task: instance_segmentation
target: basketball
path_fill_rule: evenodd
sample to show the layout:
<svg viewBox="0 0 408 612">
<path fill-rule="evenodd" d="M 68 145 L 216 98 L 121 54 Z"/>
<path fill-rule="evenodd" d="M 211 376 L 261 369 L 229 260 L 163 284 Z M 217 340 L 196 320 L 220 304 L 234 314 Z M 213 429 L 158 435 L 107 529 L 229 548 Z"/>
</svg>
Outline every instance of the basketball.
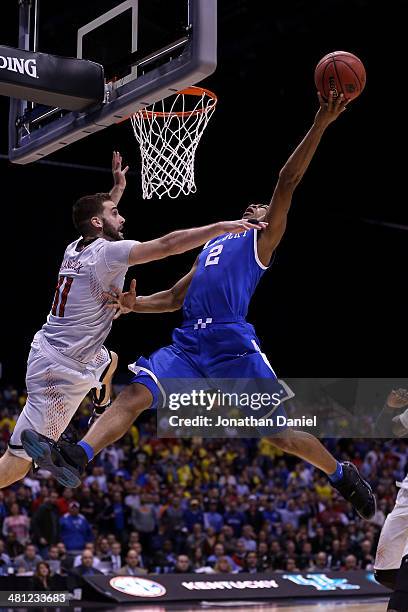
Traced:
<svg viewBox="0 0 408 612">
<path fill-rule="evenodd" d="M 334 92 L 335 98 L 342 92 L 346 100 L 350 101 L 358 97 L 364 89 L 366 81 L 366 73 L 364 65 L 358 57 L 351 53 L 343 51 L 336 51 L 328 54 L 321 59 L 317 65 L 315 71 L 315 84 L 325 101 L 327 101 L 330 91 Z"/>
</svg>

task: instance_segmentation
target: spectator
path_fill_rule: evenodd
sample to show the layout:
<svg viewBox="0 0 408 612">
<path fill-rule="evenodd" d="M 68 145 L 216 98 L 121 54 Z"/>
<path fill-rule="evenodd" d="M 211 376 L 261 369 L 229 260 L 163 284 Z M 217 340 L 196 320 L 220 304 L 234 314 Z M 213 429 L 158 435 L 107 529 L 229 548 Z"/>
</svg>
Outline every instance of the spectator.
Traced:
<svg viewBox="0 0 408 612">
<path fill-rule="evenodd" d="M 107 482 L 107 478 L 104 472 L 102 467 L 94 465 L 92 469 L 92 474 L 85 479 L 84 482 L 86 486 L 90 486 L 94 483 L 97 483 L 99 488 L 103 493 L 107 493 L 108 489 Z"/>
<path fill-rule="evenodd" d="M 245 541 L 243 539 L 239 539 L 236 546 L 236 550 L 232 556 L 232 560 L 236 567 L 241 568 L 241 569 L 245 566 L 246 552 L 247 554 Z"/>
<path fill-rule="evenodd" d="M 52 573 L 55 574 L 60 574 L 61 572 L 61 561 L 59 557 L 59 554 L 58 547 L 55 545 L 49 547 L 48 551 L 47 562 Z"/>
<path fill-rule="evenodd" d="M 257 573 L 261 571 L 259 567 L 258 559 L 257 554 L 256 552 L 247 552 L 245 560 L 245 564 L 243 570 L 241 571 L 248 573 Z"/>
<path fill-rule="evenodd" d="M 126 556 L 126 564 L 121 568 L 117 571 L 117 575 L 123 575 L 138 576 L 147 574 L 147 569 L 140 567 L 140 562 L 139 555 L 133 550 L 129 550 Z"/>
<path fill-rule="evenodd" d="M 107 538 L 101 538 L 99 542 L 96 559 L 98 560 L 97 568 L 101 571 L 106 574 L 111 573 L 113 568 L 112 569 L 111 551 L 109 543 Z"/>
<path fill-rule="evenodd" d="M 222 515 L 217 511 L 218 503 L 215 501 L 211 501 L 209 505 L 209 511 L 204 513 L 204 526 L 207 530 L 211 526 L 217 534 L 220 532 L 223 526 L 224 522 Z"/>
<path fill-rule="evenodd" d="M 315 555 L 314 564 L 314 570 L 317 571 L 327 571 L 331 568 L 330 567 L 327 554 L 325 551 L 320 551 Z"/>
<path fill-rule="evenodd" d="M 281 514 L 277 511 L 275 506 L 275 502 L 273 498 L 269 498 L 265 508 L 262 513 L 263 519 L 264 521 L 268 521 L 271 525 L 275 525 L 281 522 Z"/>
<path fill-rule="evenodd" d="M 311 540 L 313 550 L 314 554 L 322 550 L 326 550 L 327 542 L 327 540 L 324 529 L 321 525 L 318 525 L 316 529 L 316 534 Z"/>
<path fill-rule="evenodd" d="M 6 564 L 9 565 L 11 564 L 11 560 L 9 555 L 5 552 L 5 543 L 3 539 L 0 539 L 0 561 L 1 561 Z"/>
<path fill-rule="evenodd" d="M 5 576 L 9 574 L 9 568 L 12 568 L 11 560 L 9 556 L 4 552 L 5 550 L 5 546 L 4 541 L 0 539 L 0 576 Z"/>
<path fill-rule="evenodd" d="M 101 561 L 106 561 L 110 560 L 111 551 L 108 539 L 106 538 L 102 538 L 99 540 L 98 547 L 97 556 L 100 562 Z"/>
<path fill-rule="evenodd" d="M 202 527 L 200 523 L 195 523 L 192 528 L 192 532 L 187 538 L 186 542 L 188 549 L 192 550 L 203 545 L 205 539 L 205 535 L 202 530 Z"/>
<path fill-rule="evenodd" d="M 175 565 L 176 561 L 176 557 L 173 548 L 173 544 L 170 538 L 164 541 L 163 548 L 155 553 L 153 560 L 154 572 L 157 573 L 167 573 L 172 571 Z"/>
<path fill-rule="evenodd" d="M 279 509 L 277 510 L 281 517 L 281 521 L 286 524 L 289 523 L 295 528 L 293 529 L 298 529 L 299 525 L 299 520 L 302 515 L 302 511 L 298 509 L 294 500 L 290 498 L 287 503 L 285 508 Z"/>
<path fill-rule="evenodd" d="M 121 533 L 123 538 L 125 537 L 125 533 L 127 521 L 127 509 L 122 500 L 122 494 L 118 491 L 113 492 L 113 512 L 114 516 L 113 521 L 113 530 L 117 533 Z"/>
<path fill-rule="evenodd" d="M 296 559 L 290 557 L 286 559 L 286 561 L 284 563 L 284 570 L 288 572 L 296 572 L 300 571 L 296 563 Z"/>
<path fill-rule="evenodd" d="M 92 567 L 101 571 L 100 564 L 101 563 L 97 556 L 95 554 L 95 547 L 94 543 L 90 542 L 85 545 L 85 549 L 79 554 L 74 557 L 73 563 L 73 567 L 75 568 L 80 566 L 82 562 L 82 560 L 83 552 L 88 551 L 93 555 L 93 560 Z"/>
<path fill-rule="evenodd" d="M 238 509 L 238 505 L 236 501 L 232 501 L 227 508 L 224 517 L 224 524 L 233 527 L 235 537 L 239 538 L 241 535 L 242 527 L 245 522 L 245 514 Z"/>
<path fill-rule="evenodd" d="M 256 496 L 252 495 L 248 499 L 249 504 L 248 508 L 245 514 L 245 523 L 251 525 L 255 532 L 259 532 L 262 526 L 263 520 L 262 512 L 258 509 L 257 504 L 257 500 Z"/>
<path fill-rule="evenodd" d="M 224 548 L 227 555 L 231 555 L 235 551 L 236 547 L 236 539 L 234 536 L 234 532 L 232 527 L 228 525 L 224 525 L 218 537 L 218 541 L 224 545 Z"/>
<path fill-rule="evenodd" d="M 271 555 L 271 561 L 272 569 L 279 570 L 283 569 L 283 567 L 285 560 L 285 556 L 283 552 L 280 544 L 277 540 L 273 540 L 270 547 Z"/>
<path fill-rule="evenodd" d="M 14 564 L 18 574 L 28 573 L 34 574 L 38 563 L 42 561 L 42 557 L 36 553 L 36 549 L 34 545 L 29 543 L 25 547 L 24 554 L 20 555 L 15 558 Z"/>
<path fill-rule="evenodd" d="M 78 492 L 79 498 L 78 500 L 80 504 L 81 509 L 81 513 L 88 521 L 92 521 L 97 514 L 99 513 L 100 509 L 100 505 L 96 496 L 92 495 L 90 487 L 83 486 Z"/>
<path fill-rule="evenodd" d="M 121 568 L 123 564 L 122 555 L 122 548 L 120 543 L 118 542 L 113 542 L 111 548 L 111 552 L 110 559 L 112 567 L 112 572 L 115 573 Z"/>
<path fill-rule="evenodd" d="M 204 515 L 202 510 L 200 506 L 199 499 L 193 498 L 190 502 L 189 508 L 185 511 L 183 516 L 184 524 L 189 531 L 193 530 L 194 525 L 199 524 L 202 528 L 204 525 Z"/>
<path fill-rule="evenodd" d="M 176 563 L 173 572 L 176 573 L 188 573 L 192 571 L 192 565 L 188 556 L 183 554 L 181 554 L 177 556 Z"/>
<path fill-rule="evenodd" d="M 57 545 L 58 553 L 58 557 L 61 563 L 61 570 L 67 573 L 71 570 L 73 566 L 74 558 L 72 555 L 68 555 L 66 549 L 64 542 L 58 542 Z"/>
<path fill-rule="evenodd" d="M 259 562 L 259 568 L 261 572 L 267 571 L 271 570 L 271 561 L 268 549 L 268 545 L 267 542 L 260 542 L 258 545 L 258 549 L 257 553 Z"/>
<path fill-rule="evenodd" d="M 58 505 L 60 516 L 61 516 L 65 515 L 69 510 L 69 505 L 73 500 L 74 502 L 74 495 L 72 489 L 67 488 L 63 490 L 62 495 L 58 496 L 56 502 L 57 507 Z"/>
<path fill-rule="evenodd" d="M 97 567 L 94 567 L 95 559 L 93 553 L 89 550 L 84 550 L 81 556 L 81 563 L 77 566 L 72 569 L 71 572 L 74 575 L 81 576 L 104 575 Z"/>
<path fill-rule="evenodd" d="M 330 568 L 336 570 L 340 569 L 343 564 L 344 558 L 340 550 L 340 542 L 337 538 L 331 542 L 331 548 L 329 558 L 329 562 Z"/>
<path fill-rule="evenodd" d="M 253 552 L 256 551 L 256 538 L 255 534 L 251 525 L 247 524 L 243 526 L 241 540 L 243 540 L 245 544 L 245 550 Z"/>
<path fill-rule="evenodd" d="M 32 581 L 32 590 L 37 591 L 51 591 L 56 589 L 57 585 L 55 580 L 51 573 L 48 563 L 44 561 L 40 561 L 37 565 Z"/>
<path fill-rule="evenodd" d="M 196 547 L 193 552 L 192 559 L 192 568 L 191 566 L 192 571 L 196 571 L 200 569 L 201 568 L 205 567 L 205 558 L 201 547 Z"/>
<path fill-rule="evenodd" d="M 69 505 L 69 512 L 60 519 L 61 537 L 68 551 L 80 551 L 84 549 L 87 542 L 93 541 L 94 537 L 87 519 L 79 513 L 79 503 L 73 500 Z"/>
<path fill-rule="evenodd" d="M 299 568 L 303 570 L 303 569 L 311 571 L 313 566 L 313 556 L 312 545 L 310 541 L 305 541 L 302 546 L 302 551 L 299 556 L 298 563 Z"/>
<path fill-rule="evenodd" d="M 361 550 L 360 554 L 358 555 L 360 563 L 360 568 L 366 570 L 373 570 L 374 566 L 374 561 L 375 561 L 374 557 L 372 553 L 372 542 L 367 539 L 362 541 L 360 546 Z"/>
<path fill-rule="evenodd" d="M 46 497 L 43 502 L 34 513 L 32 517 L 31 528 L 33 542 L 42 549 L 57 543 L 60 539 L 59 509 L 55 502 L 57 494 L 54 492 L 52 501 L 51 497 Z"/>
<path fill-rule="evenodd" d="M 170 533 L 173 533 L 181 530 L 184 525 L 184 511 L 181 505 L 181 498 L 175 495 L 171 503 L 164 512 L 162 516 L 162 519 L 167 528 Z"/>
<path fill-rule="evenodd" d="M 154 532 L 156 525 L 156 518 L 155 513 L 151 505 L 146 502 L 146 496 L 142 495 L 140 501 L 140 505 L 136 508 L 132 508 L 131 519 L 131 523 L 135 530 L 137 530 L 141 537 L 144 543 L 148 544 L 150 535 Z"/>
<path fill-rule="evenodd" d="M 230 565 L 232 570 L 238 570 L 239 566 L 235 564 L 231 557 L 225 555 L 224 545 L 217 543 L 214 549 L 214 554 L 208 557 L 207 561 L 209 565 L 214 567 L 218 561 L 221 557 L 225 557 L 228 561 Z"/>
<path fill-rule="evenodd" d="M 217 561 L 215 565 L 214 566 L 214 573 L 232 573 L 235 571 L 233 567 L 229 558 L 225 556 L 221 556 Z"/>
<path fill-rule="evenodd" d="M 203 543 L 203 546 L 204 554 L 208 556 L 209 555 L 213 553 L 214 548 L 217 541 L 217 536 L 213 527 L 208 527 L 206 530 L 206 534 L 205 539 Z"/>
<path fill-rule="evenodd" d="M 21 513 L 18 503 L 12 503 L 10 509 L 10 516 L 5 517 L 3 524 L 3 535 L 7 537 L 9 534 L 14 533 L 17 541 L 21 544 L 24 545 L 29 538 L 30 520 L 27 516 Z"/>
<path fill-rule="evenodd" d="M 350 570 L 354 570 L 358 569 L 357 562 L 357 558 L 352 553 L 345 558 L 344 568 L 343 569 L 347 571 Z"/>
</svg>

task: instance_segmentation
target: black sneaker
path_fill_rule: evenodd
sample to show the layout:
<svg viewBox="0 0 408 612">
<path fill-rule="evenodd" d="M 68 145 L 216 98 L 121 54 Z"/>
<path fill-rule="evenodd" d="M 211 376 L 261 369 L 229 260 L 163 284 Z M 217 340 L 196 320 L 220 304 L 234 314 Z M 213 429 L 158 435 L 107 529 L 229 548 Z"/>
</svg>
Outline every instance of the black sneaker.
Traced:
<svg viewBox="0 0 408 612">
<path fill-rule="evenodd" d="M 354 508 L 361 518 L 368 520 L 372 518 L 376 511 L 376 499 L 368 482 L 363 479 L 359 473 L 355 465 L 350 462 L 342 462 L 343 472 L 343 476 L 341 480 L 335 483 L 331 482 L 331 485 L 338 490 L 343 497 L 352 504 Z"/>
<path fill-rule="evenodd" d="M 84 471 L 87 464 L 87 456 L 85 451 L 78 445 L 62 441 L 57 443 L 49 438 L 30 429 L 22 430 L 21 437 L 21 442 L 24 449 L 27 453 L 40 468 L 48 470 L 57 481 L 62 485 L 66 487 L 73 488 L 78 487 L 81 483 L 81 475 Z"/>
</svg>

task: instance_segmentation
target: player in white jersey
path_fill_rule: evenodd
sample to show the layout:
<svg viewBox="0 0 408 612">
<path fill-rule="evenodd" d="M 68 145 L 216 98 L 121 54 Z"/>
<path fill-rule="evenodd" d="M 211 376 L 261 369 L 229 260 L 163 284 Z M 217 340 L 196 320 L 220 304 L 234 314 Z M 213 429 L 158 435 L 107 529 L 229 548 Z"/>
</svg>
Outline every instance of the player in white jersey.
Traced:
<svg viewBox="0 0 408 612">
<path fill-rule="evenodd" d="M 392 611 L 408 610 L 408 474 L 402 481 L 396 483 L 399 490 L 393 510 L 387 516 L 381 531 L 377 549 L 374 567 L 377 581 L 394 590 L 387 610 Z M 408 437 L 408 430 L 404 424 L 408 424 L 408 391 L 404 389 L 395 389 L 389 395 L 383 410 L 377 422 L 377 426 L 382 432 L 386 431 L 399 437 Z M 403 407 L 405 411 L 395 416 Z"/>
<path fill-rule="evenodd" d="M 115 184 L 111 192 L 82 197 L 73 205 L 73 223 L 82 236 L 67 247 L 60 269 L 54 300 L 46 322 L 40 331 L 35 334 L 28 359 L 26 380 L 28 394 L 27 401 L 13 431 L 7 451 L 0 459 L 0 489 L 24 477 L 33 462 L 22 446 L 22 432 L 29 429 L 56 442 L 67 427 L 80 403 L 90 390 L 101 386 L 101 377 L 105 376 L 104 383 L 108 383 L 114 371 L 109 352 L 103 345 L 112 325 L 113 313 L 106 309 L 103 294 L 112 284 L 122 288 L 127 270 L 130 266 L 160 259 L 196 248 L 222 233 L 239 232 L 258 227 L 266 227 L 267 223 L 257 225 L 245 220 L 216 223 L 203 227 L 177 231 L 160 238 L 143 243 L 132 240 L 124 240 L 122 231 L 125 219 L 119 214 L 117 206 L 126 184 L 126 168 L 122 171 L 120 154 L 115 153 L 113 160 Z M 59 481 L 69 487 L 75 486 L 70 472 L 62 465 L 58 471 Z"/>
</svg>

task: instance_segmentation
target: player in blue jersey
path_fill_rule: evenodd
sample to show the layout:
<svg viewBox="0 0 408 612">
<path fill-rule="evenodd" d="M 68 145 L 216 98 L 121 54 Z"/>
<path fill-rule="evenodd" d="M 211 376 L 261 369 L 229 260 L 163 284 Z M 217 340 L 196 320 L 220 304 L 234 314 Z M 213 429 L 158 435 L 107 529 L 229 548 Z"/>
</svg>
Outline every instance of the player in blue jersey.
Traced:
<svg viewBox="0 0 408 612">
<path fill-rule="evenodd" d="M 75 445 L 37 440 L 42 449 L 48 444 L 47 459 L 48 470 L 51 456 L 57 465 L 63 465 L 77 475 L 78 481 L 87 463 L 98 452 L 124 435 L 138 415 L 144 410 L 158 405 L 161 398 L 160 383 L 165 379 L 248 379 L 265 380 L 275 384 L 278 391 L 284 393 L 271 366 L 262 352 L 254 328 L 246 320 L 249 303 L 260 279 L 270 266 L 273 254 L 284 233 L 293 193 L 307 169 L 325 130 L 345 110 L 345 100 L 341 94 L 336 100 L 332 94 L 326 104 L 319 95 L 320 106 L 311 128 L 279 173 L 279 177 L 270 205 L 252 204 L 245 209 L 244 218 L 269 223 L 262 231 L 252 229 L 241 234 L 229 233 L 210 240 L 196 260 L 190 272 L 170 289 L 148 296 L 136 296 L 134 280 L 128 293 L 123 294 L 116 290 L 111 303 L 121 312 L 169 312 L 183 308 L 183 324 L 173 332 L 173 343 L 153 353 L 148 359 L 140 358 L 129 367 L 135 374 L 129 386 L 122 391 L 109 410 L 99 417 L 82 441 Z M 337 462 L 318 439 L 308 433 L 286 429 L 274 435 L 271 442 L 281 449 L 311 463 L 326 473 L 332 483 L 365 519 L 372 518 L 376 508 L 375 498 L 369 485 L 361 477 L 353 464 Z M 277 410 L 284 412 L 282 403 Z"/>
</svg>

